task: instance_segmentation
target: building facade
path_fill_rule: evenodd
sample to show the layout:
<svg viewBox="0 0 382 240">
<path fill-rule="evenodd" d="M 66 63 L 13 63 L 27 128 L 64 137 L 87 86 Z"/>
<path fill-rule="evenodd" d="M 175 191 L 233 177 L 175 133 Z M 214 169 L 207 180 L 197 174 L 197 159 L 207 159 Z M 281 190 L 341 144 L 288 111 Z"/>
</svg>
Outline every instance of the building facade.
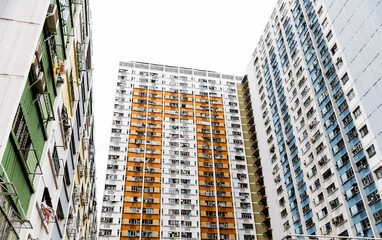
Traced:
<svg viewBox="0 0 382 240">
<path fill-rule="evenodd" d="M 257 134 L 259 154 L 264 172 L 270 172 L 264 177 L 274 239 L 280 239 L 287 235 L 318 235 L 376 237 L 382 237 L 382 204 L 380 198 L 382 189 L 381 144 L 381 119 L 382 92 L 381 83 L 382 73 L 380 68 L 382 47 L 376 43 L 381 42 L 381 19 L 382 1 L 361 1 L 308 0 L 280 1 L 277 5 L 252 56 L 243 81 L 243 89 L 248 105 L 248 112 L 253 114 Z"/>
<path fill-rule="evenodd" d="M 24 49 L 23 55 L 14 55 L 5 67 L 17 68 L 21 72 L 25 67 L 27 75 L 17 75 L 22 91 L 21 98 L 6 99 L 7 93 L 2 100 L 2 104 L 8 102 L 15 106 L 15 113 L 10 109 L 6 114 L 12 116 L 12 121 L 1 127 L 7 139 L 1 147 L 0 192 L 1 209 L 0 213 L 1 223 L 0 239 L 97 239 L 96 231 L 95 170 L 93 134 L 92 87 L 91 36 L 89 2 L 85 0 L 75 2 L 63 0 L 41 1 L 35 6 L 34 3 L 6 4 L 5 12 L 12 16 L 16 10 L 14 6 L 18 6 L 17 12 L 23 13 L 28 12 L 36 14 L 31 18 L 42 20 L 30 29 L 20 26 L 26 39 L 35 40 L 32 44 L 28 42 L 24 46 L 34 45 L 29 49 Z M 31 7 L 37 7 L 38 11 L 30 11 Z M 23 25 L 23 19 L 19 19 L 18 24 Z M 9 26 L 8 30 L 14 29 L 18 26 Z M 16 45 L 13 49 L 17 53 L 17 40 Z M 13 84 L 6 82 L 7 87 Z M 3 127 L 10 125 L 9 130 Z"/>
<path fill-rule="evenodd" d="M 240 111 L 236 85 L 240 83 L 242 78 L 208 71 L 138 62 L 120 62 L 115 100 L 114 111 L 100 225 L 100 239 L 255 239 L 257 228 L 255 224 L 254 211 L 259 209 L 251 205 L 253 201 L 250 188 Z M 259 228 L 261 239 L 266 239 L 265 230 Z"/>
</svg>

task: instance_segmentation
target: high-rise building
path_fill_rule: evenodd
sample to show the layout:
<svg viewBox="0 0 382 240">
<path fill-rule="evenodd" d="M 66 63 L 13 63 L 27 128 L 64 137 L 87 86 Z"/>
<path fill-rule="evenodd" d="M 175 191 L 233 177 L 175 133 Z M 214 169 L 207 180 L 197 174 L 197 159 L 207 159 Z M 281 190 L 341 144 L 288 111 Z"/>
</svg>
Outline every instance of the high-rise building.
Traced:
<svg viewBox="0 0 382 240">
<path fill-rule="evenodd" d="M 280 0 L 277 5 L 252 56 L 243 81 L 243 88 L 248 112 L 253 114 L 254 118 L 252 122 L 257 134 L 259 155 L 264 172 L 269 172 L 264 177 L 274 239 L 280 239 L 287 235 L 318 235 L 376 237 L 382 237 L 382 203 L 380 199 L 382 191 L 382 166 L 381 157 L 382 137 L 381 133 L 382 101 L 382 71 L 381 22 L 382 1 L 330 0 L 296 0 L 292 1 Z"/>
<path fill-rule="evenodd" d="M 271 236 L 270 223 L 265 228 L 263 224 L 264 218 L 259 215 L 267 216 L 266 198 L 251 195 L 247 162 L 252 156 L 246 157 L 246 147 L 250 148 L 243 135 L 241 119 L 237 89 L 236 85 L 241 83 L 242 77 L 222 74 L 210 71 L 138 62 L 120 62 L 108 159 L 100 225 L 100 239 L 262 239 L 266 239 Z M 259 206 L 261 200 L 264 207 Z"/>
<path fill-rule="evenodd" d="M 0 57 L 1 124 L 0 129 L 0 214 L 1 224 L 0 239 L 96 239 L 95 178 L 95 170 L 93 136 L 92 77 L 90 12 L 88 0 L 70 1 L 63 0 L 41 1 L 16 1 L 1 2 L 1 26 L 5 26 L 1 42 L 6 58 Z"/>
</svg>

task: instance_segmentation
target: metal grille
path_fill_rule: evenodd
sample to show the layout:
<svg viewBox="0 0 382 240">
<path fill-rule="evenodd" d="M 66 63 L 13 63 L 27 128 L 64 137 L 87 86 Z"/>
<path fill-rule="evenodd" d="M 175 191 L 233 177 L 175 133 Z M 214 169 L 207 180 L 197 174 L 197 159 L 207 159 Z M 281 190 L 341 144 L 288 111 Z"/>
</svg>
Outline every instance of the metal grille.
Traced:
<svg viewBox="0 0 382 240">
<path fill-rule="evenodd" d="M 14 132 L 21 151 L 23 155 L 25 161 L 27 160 L 29 151 L 31 144 L 31 140 L 30 135 L 24 116 L 20 105 L 19 104 L 17 111 L 12 127 Z"/>
</svg>

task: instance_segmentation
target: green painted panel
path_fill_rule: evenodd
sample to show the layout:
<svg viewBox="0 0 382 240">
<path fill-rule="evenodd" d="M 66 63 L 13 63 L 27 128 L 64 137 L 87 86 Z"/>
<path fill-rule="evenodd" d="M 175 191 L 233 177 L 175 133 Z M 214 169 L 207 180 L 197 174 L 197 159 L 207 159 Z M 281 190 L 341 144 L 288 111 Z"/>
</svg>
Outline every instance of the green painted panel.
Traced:
<svg viewBox="0 0 382 240">
<path fill-rule="evenodd" d="M 23 94 L 21 98 L 20 103 L 25 119 L 31 138 L 34 148 L 36 151 L 38 159 L 42 158 L 41 157 L 46 138 L 46 134 L 44 125 L 42 120 L 41 111 L 39 107 L 37 97 L 33 94 L 33 90 L 29 86 L 31 85 L 30 78 L 28 78 Z"/>
<path fill-rule="evenodd" d="M 68 19 L 66 23 L 66 27 L 67 33 L 66 31 L 67 36 L 66 36 L 68 40 L 70 37 L 71 34 L 72 36 L 73 24 L 73 11 L 72 7 L 69 3 L 68 1 L 67 5 L 68 3 L 69 8 L 68 8 L 70 12 L 69 11 L 68 18 Z"/>
<path fill-rule="evenodd" d="M 92 91 L 91 89 L 89 96 L 89 102 L 88 100 L 89 104 L 88 109 L 88 114 L 89 116 L 93 115 L 93 111 L 92 113 L 93 109 L 92 102 Z"/>
<path fill-rule="evenodd" d="M 62 35 L 63 37 L 62 29 L 61 27 L 57 27 L 57 31 L 55 37 L 56 47 L 56 51 L 58 60 L 64 61 L 66 57 L 65 54 L 65 50 L 63 46 L 64 46 L 63 39 Z"/>
<path fill-rule="evenodd" d="M 3 156 L 2 163 L 9 179 L 9 181 L 13 183 L 19 196 L 13 196 L 12 201 L 22 218 L 24 218 L 23 213 L 22 215 L 21 206 L 25 212 L 27 212 L 29 204 L 30 198 L 34 191 L 30 183 L 30 177 L 27 173 L 25 168 L 22 163 L 23 160 L 18 151 L 16 145 L 11 142 L 12 135 L 9 139 Z M 1 171 L 0 174 L 3 178 L 5 172 Z M 17 199 L 19 199 L 21 204 L 17 204 Z"/>
<path fill-rule="evenodd" d="M 66 43 L 64 40 L 63 31 L 64 25 L 61 14 L 60 15 L 61 8 L 58 6 L 60 5 L 59 0 L 51 0 L 51 3 L 54 4 L 58 7 L 59 14 L 59 19 L 57 27 L 57 31 L 55 35 L 56 46 L 58 59 L 63 61 L 66 57 L 65 48 Z"/>
<path fill-rule="evenodd" d="M 51 48 L 48 42 L 50 41 L 44 41 L 49 38 L 48 37 L 43 31 L 41 35 L 40 36 L 40 44 L 42 48 L 42 64 L 44 72 L 47 93 L 45 96 L 47 99 L 45 106 L 46 104 L 51 114 L 52 108 L 52 106 L 50 106 L 50 103 L 53 103 L 57 94 L 56 89 L 56 80 L 54 76 L 53 69 L 54 59 L 53 59 L 56 54 L 56 51 L 51 50 Z M 54 48 L 57 48 L 57 44 L 56 47 Z"/>
</svg>

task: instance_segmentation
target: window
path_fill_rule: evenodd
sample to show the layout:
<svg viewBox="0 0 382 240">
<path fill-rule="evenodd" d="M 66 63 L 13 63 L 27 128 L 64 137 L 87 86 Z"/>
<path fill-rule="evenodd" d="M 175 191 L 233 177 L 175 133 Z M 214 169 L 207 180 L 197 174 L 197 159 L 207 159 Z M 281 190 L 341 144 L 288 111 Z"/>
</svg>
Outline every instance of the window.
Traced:
<svg viewBox="0 0 382 240">
<path fill-rule="evenodd" d="M 330 41 L 333 36 L 331 29 L 327 35 L 326 34 L 327 41 Z"/>
<path fill-rule="evenodd" d="M 335 198 L 335 199 L 329 202 L 329 204 L 332 209 L 333 210 L 339 206 L 340 204 L 340 200 L 339 202 L 338 198 Z"/>
<path fill-rule="evenodd" d="M 338 59 L 337 57 L 336 64 L 336 65 L 338 69 L 341 68 L 342 64 L 343 66 L 343 61 L 341 57 L 339 57 Z"/>
<path fill-rule="evenodd" d="M 70 92 L 70 96 L 73 103 L 75 101 L 75 97 L 74 86 L 73 77 L 72 70 L 69 75 Z"/>
<path fill-rule="evenodd" d="M 60 160 L 58 155 L 58 151 L 56 145 L 54 145 L 52 154 L 52 158 L 56 174 L 57 175 L 59 174 L 60 170 L 61 166 L 60 168 Z"/>
<path fill-rule="evenodd" d="M 366 150 L 370 159 L 372 157 L 376 154 L 376 151 L 373 143 L 367 150 L 366 148 Z"/>
<path fill-rule="evenodd" d="M 184 227 L 191 227 L 192 226 L 192 222 L 190 221 L 181 221 L 181 225 Z"/>
<path fill-rule="evenodd" d="M 353 112 L 353 113 L 355 117 L 356 120 L 362 113 L 360 107 L 358 106 Z"/>
<path fill-rule="evenodd" d="M 377 179 L 381 179 L 382 177 L 382 167 L 379 167 L 379 168 L 374 171 L 376 172 L 374 172 L 377 178 Z"/>
<path fill-rule="evenodd" d="M 191 216 L 191 210 L 181 210 L 181 215 L 186 216 Z"/>
<path fill-rule="evenodd" d="M 169 209 L 169 214 L 172 215 L 179 215 L 179 210 L 177 209 Z"/>
<path fill-rule="evenodd" d="M 207 233 L 207 239 L 217 239 L 218 237 L 216 233 Z"/>
<path fill-rule="evenodd" d="M 369 131 L 368 130 L 366 123 L 360 130 L 361 137 L 363 137 L 367 135 Z"/>
<path fill-rule="evenodd" d="M 337 189 L 334 183 L 333 183 L 328 187 L 326 189 L 329 195 L 331 194 Z"/>
<path fill-rule="evenodd" d="M 283 225 L 284 229 L 284 231 L 290 228 L 290 225 L 288 220 L 287 223 L 286 221 Z"/>
<path fill-rule="evenodd" d="M 253 229 L 253 224 L 243 224 L 243 229 Z"/>
<path fill-rule="evenodd" d="M 332 228 L 330 222 L 327 222 L 324 227 L 321 228 L 322 233 L 325 234 L 326 234 L 332 231 Z"/>
<path fill-rule="evenodd" d="M 116 190 L 116 185 L 110 185 L 106 184 L 105 186 L 105 190 Z M 132 186 L 132 190 L 134 187 L 136 186 Z M 132 191 L 134 191 L 133 189 Z"/>
<path fill-rule="evenodd" d="M 353 89 L 351 89 L 347 94 L 347 96 L 350 102 L 355 96 L 355 94 Z"/>
<path fill-rule="evenodd" d="M 253 235 L 244 235 L 244 240 L 255 240 L 255 236 Z"/>
<path fill-rule="evenodd" d="M 168 220 L 168 225 L 171 226 L 179 226 L 179 221 L 177 220 Z"/>
<path fill-rule="evenodd" d="M 334 45 L 331 49 L 331 53 L 334 55 L 337 51 L 338 50 L 337 45 L 338 44 L 334 44 Z"/>
<path fill-rule="evenodd" d="M 346 84 L 349 79 L 348 75 L 346 72 L 343 77 L 341 79 L 343 84 Z"/>
<path fill-rule="evenodd" d="M 321 8 L 318 10 L 318 13 L 319 17 L 322 15 L 323 11 L 323 7 L 319 7 Z"/>
<path fill-rule="evenodd" d="M 168 237 L 171 238 L 178 238 L 179 236 L 179 232 L 168 232 Z"/>
<path fill-rule="evenodd" d="M 53 206 L 51 200 L 50 194 L 48 188 L 46 187 L 45 186 L 41 202 L 41 208 L 42 212 L 46 218 L 47 219 L 51 218 L 50 217 L 54 218 Z"/>
</svg>

